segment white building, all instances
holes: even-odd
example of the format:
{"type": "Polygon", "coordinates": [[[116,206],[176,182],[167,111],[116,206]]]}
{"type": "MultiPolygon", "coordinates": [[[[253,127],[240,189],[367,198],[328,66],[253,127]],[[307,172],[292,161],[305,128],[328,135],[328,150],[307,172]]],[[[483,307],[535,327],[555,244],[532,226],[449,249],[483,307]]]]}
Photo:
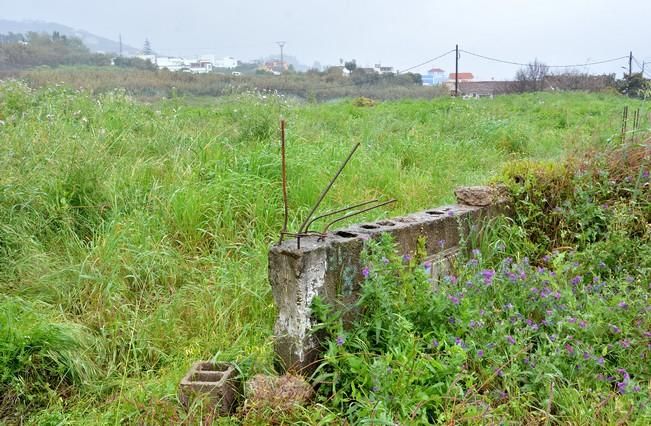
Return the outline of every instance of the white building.
{"type": "Polygon", "coordinates": [[[198,58],[190,58],[149,55],[138,55],[139,58],[150,61],[160,69],[166,69],[175,72],[180,71],[200,74],[212,72],[216,68],[223,68],[232,69],[238,67],[238,61],[233,57],[225,57],[221,59],[217,59],[214,55],[203,55],[198,58]]]}
{"type": "Polygon", "coordinates": [[[184,59],[180,57],[167,57],[161,56],[156,58],[156,62],[155,62],[159,69],[167,69],[170,71],[181,71],[185,68],[189,68],[189,63],[184,59]]]}
{"type": "Polygon", "coordinates": [[[238,65],[238,60],[233,57],[224,57],[223,59],[217,60],[213,62],[214,67],[219,68],[225,68],[229,69],[236,68],[238,65]]]}

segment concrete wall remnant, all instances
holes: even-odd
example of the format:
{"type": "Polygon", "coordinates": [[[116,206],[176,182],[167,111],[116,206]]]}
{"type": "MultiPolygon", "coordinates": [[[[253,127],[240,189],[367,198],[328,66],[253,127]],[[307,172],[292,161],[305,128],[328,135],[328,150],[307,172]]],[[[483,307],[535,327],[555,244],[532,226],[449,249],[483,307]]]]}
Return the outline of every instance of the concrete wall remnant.
{"type": "MultiPolygon", "coordinates": [[[[350,306],[357,298],[363,278],[360,256],[367,241],[387,232],[392,235],[402,253],[414,255],[420,237],[425,237],[428,260],[432,262],[432,274],[439,277],[449,266],[449,262],[458,254],[461,235],[467,235],[471,225],[479,222],[482,218],[499,214],[503,211],[502,200],[491,195],[491,203],[478,206],[460,204],[441,207],[377,222],[357,224],[344,229],[329,232],[323,240],[313,237],[302,237],[299,249],[295,240],[287,240],[269,250],[269,279],[278,313],[274,329],[274,345],[280,370],[308,375],[318,366],[319,348],[316,338],[311,333],[312,325],[311,304],[317,294],[329,303],[350,306]]],[[[471,193],[482,192],[475,187],[471,193]]],[[[493,195],[493,190],[482,191],[493,195]]]]}

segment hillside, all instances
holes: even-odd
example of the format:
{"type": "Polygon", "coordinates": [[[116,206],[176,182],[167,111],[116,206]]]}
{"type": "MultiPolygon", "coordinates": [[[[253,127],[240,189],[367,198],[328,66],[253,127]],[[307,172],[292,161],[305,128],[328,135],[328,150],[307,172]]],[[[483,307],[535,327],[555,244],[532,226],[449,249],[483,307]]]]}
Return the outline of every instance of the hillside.
{"type": "MultiPolygon", "coordinates": [[[[46,33],[50,34],[56,31],[62,35],[78,37],[92,52],[105,53],[119,53],[119,42],[92,33],[84,30],[76,29],[61,24],[41,21],[17,21],[0,19],[0,33],[26,33],[31,32],[46,33]]],[[[128,54],[137,54],[139,49],[123,44],[123,53],[128,54]]]]}

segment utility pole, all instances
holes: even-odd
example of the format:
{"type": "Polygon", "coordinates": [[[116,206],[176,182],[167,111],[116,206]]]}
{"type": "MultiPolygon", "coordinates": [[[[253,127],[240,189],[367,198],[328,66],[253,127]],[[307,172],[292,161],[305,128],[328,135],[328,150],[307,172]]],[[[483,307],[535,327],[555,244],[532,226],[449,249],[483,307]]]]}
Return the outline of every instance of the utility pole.
{"type": "Polygon", "coordinates": [[[458,95],[458,75],[459,71],[458,67],[459,63],[459,54],[458,43],[455,47],[455,93],[455,97],[459,96],[458,95]]]}
{"type": "Polygon", "coordinates": [[[123,55],[123,47],[121,33],[119,35],[119,56],[122,57],[123,55]]]}
{"type": "Polygon", "coordinates": [[[283,50],[286,43],[285,41],[279,41],[277,42],[276,42],[280,48],[280,56],[281,66],[281,70],[284,74],[285,67],[284,69],[284,61],[283,50]]]}
{"type": "Polygon", "coordinates": [[[632,75],[632,66],[633,56],[632,51],[630,51],[629,56],[629,72],[628,74],[630,78],[632,75]]]}

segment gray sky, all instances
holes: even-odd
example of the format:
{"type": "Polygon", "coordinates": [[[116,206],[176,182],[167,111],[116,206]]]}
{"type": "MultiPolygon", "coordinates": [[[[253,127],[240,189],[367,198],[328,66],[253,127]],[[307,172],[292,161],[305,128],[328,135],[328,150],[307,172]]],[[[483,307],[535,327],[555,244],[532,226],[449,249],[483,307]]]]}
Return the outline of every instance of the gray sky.
{"type": "MultiPolygon", "coordinates": [[[[519,62],[527,62],[537,58],[549,64],[573,64],[597,61],[627,55],[630,49],[639,60],[651,61],[651,1],[647,0],[405,0],[249,0],[245,1],[203,0],[0,0],[0,17],[7,19],[24,19],[56,22],[114,39],[121,33],[125,43],[141,48],[145,37],[150,39],[153,49],[162,54],[186,54],[212,53],[222,56],[234,56],[242,60],[256,59],[279,51],[274,41],[286,39],[285,53],[298,57],[303,64],[337,64],[340,58],[355,58],[360,66],[378,63],[403,69],[425,61],[451,49],[458,43],[462,49],[493,57],[519,62]]],[[[488,62],[462,53],[460,71],[468,71],[483,79],[512,77],[519,67],[488,62]]],[[[415,70],[424,71],[434,66],[454,72],[454,54],[415,70]]],[[[628,61],[589,67],[590,72],[621,72],[628,61]]]]}

